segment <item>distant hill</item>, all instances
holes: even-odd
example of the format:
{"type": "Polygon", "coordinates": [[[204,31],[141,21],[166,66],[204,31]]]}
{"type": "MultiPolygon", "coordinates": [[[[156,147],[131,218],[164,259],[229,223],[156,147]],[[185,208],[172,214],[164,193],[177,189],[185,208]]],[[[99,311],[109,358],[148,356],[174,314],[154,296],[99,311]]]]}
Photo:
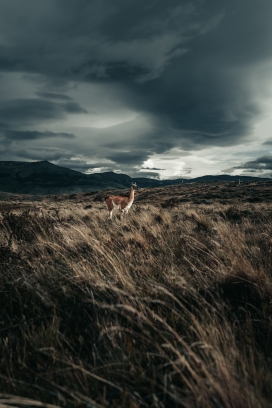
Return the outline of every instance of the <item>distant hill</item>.
{"type": "MultiPolygon", "coordinates": [[[[41,195],[54,194],[77,193],[87,191],[96,191],[110,189],[120,189],[127,188],[131,185],[132,181],[137,183],[140,188],[148,188],[179,184],[182,179],[168,180],[161,180],[137,177],[133,179],[128,175],[111,172],[97,173],[87,175],[77,171],[55,165],[47,161],[31,162],[3,161],[0,164],[0,191],[23,194],[36,194],[41,195]]],[[[234,181],[239,179],[242,181],[249,181],[260,180],[260,178],[255,177],[222,175],[218,176],[209,175],[192,179],[184,179],[183,183],[222,181],[234,181]]]]}
{"type": "Polygon", "coordinates": [[[236,181],[241,180],[239,181],[245,182],[263,180],[271,180],[272,182],[272,179],[268,178],[264,178],[247,176],[239,176],[241,175],[233,176],[225,174],[223,175],[215,175],[217,176],[211,175],[207,175],[191,179],[185,180],[183,181],[186,182],[197,182],[216,181],[236,181]]]}
{"type": "Polygon", "coordinates": [[[57,166],[47,161],[33,162],[2,161],[0,164],[0,190],[9,192],[31,194],[48,194],[58,192],[68,192],[71,190],[75,190],[82,191],[81,187],[85,186],[88,182],[86,175],[70,169],[57,166]]]}

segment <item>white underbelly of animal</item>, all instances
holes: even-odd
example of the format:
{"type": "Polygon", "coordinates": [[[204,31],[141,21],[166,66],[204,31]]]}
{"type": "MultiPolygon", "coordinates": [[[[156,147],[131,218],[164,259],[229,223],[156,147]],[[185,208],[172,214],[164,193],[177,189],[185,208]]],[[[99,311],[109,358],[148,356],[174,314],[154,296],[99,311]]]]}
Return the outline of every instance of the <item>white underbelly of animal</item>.
{"type": "MultiPolygon", "coordinates": [[[[132,205],[133,201],[129,202],[123,209],[123,211],[127,212],[130,208],[132,205]]],[[[112,208],[115,209],[121,209],[121,204],[117,204],[113,202],[112,203],[112,208]]]]}
{"type": "Polygon", "coordinates": [[[115,204],[113,200],[112,202],[112,207],[117,209],[121,209],[121,205],[119,204],[115,204]]]}

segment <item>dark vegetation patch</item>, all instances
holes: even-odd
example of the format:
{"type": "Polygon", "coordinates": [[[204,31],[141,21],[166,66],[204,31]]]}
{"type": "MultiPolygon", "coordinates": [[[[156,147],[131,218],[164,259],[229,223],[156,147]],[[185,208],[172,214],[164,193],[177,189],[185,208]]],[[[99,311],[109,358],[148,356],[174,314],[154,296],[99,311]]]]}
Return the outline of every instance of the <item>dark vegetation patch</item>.
{"type": "MultiPolygon", "coordinates": [[[[105,221],[107,210],[103,200],[106,194],[78,195],[70,199],[69,195],[46,198],[42,203],[42,213],[32,212],[33,204],[29,203],[29,209],[4,211],[0,218],[0,392],[21,397],[12,406],[32,406],[24,398],[64,407],[154,407],[261,408],[270,406],[272,399],[272,273],[272,208],[270,203],[254,204],[248,199],[243,203],[233,199],[223,205],[196,194],[196,186],[183,186],[168,188],[152,189],[152,199],[145,190],[145,199],[141,198],[141,190],[126,219],[120,221],[116,214],[111,223],[105,221]],[[181,202],[184,187],[191,202],[181,202]]],[[[245,187],[228,185],[223,187],[227,191],[245,187]]],[[[222,186],[212,185],[213,190],[219,191],[222,186]]],[[[0,394],[0,406],[4,399],[0,394]]],[[[206,191],[210,186],[202,186],[206,191]]]]}

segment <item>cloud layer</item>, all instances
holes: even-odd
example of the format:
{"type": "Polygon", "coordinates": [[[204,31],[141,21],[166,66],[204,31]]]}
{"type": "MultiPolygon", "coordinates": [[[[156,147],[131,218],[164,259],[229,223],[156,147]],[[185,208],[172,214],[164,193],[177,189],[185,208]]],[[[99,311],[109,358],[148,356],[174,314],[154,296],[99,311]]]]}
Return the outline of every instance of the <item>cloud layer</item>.
{"type": "MultiPolygon", "coordinates": [[[[258,146],[257,157],[252,160],[242,157],[239,164],[235,163],[235,148],[244,144],[248,149],[248,158],[252,157],[256,123],[264,116],[272,92],[268,85],[271,81],[272,49],[271,1],[215,1],[211,0],[179,1],[110,0],[90,1],[85,0],[33,1],[0,0],[0,85],[3,90],[0,96],[0,159],[51,160],[84,171],[95,168],[112,169],[134,174],[144,174],[149,166],[149,174],[172,176],[170,159],[166,168],[161,155],[170,154],[177,170],[193,175],[196,164],[195,155],[202,154],[220,171],[219,160],[209,157],[207,149],[220,151],[222,167],[262,170],[267,163],[257,161],[265,156],[258,146]],[[223,154],[228,150],[232,157],[228,164],[223,154]],[[154,160],[152,167],[144,164],[150,159],[154,160]],[[181,156],[184,164],[179,166],[181,156]]],[[[271,135],[263,132],[260,144],[263,149],[271,144],[271,135]]]]}

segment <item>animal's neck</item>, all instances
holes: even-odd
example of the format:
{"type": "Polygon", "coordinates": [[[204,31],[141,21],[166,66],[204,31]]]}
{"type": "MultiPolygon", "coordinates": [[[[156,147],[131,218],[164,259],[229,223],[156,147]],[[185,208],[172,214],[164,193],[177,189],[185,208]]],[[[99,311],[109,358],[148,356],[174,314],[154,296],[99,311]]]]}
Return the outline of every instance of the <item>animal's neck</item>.
{"type": "Polygon", "coordinates": [[[133,200],[134,200],[134,190],[132,187],[130,190],[130,196],[129,197],[130,201],[133,200]]]}

